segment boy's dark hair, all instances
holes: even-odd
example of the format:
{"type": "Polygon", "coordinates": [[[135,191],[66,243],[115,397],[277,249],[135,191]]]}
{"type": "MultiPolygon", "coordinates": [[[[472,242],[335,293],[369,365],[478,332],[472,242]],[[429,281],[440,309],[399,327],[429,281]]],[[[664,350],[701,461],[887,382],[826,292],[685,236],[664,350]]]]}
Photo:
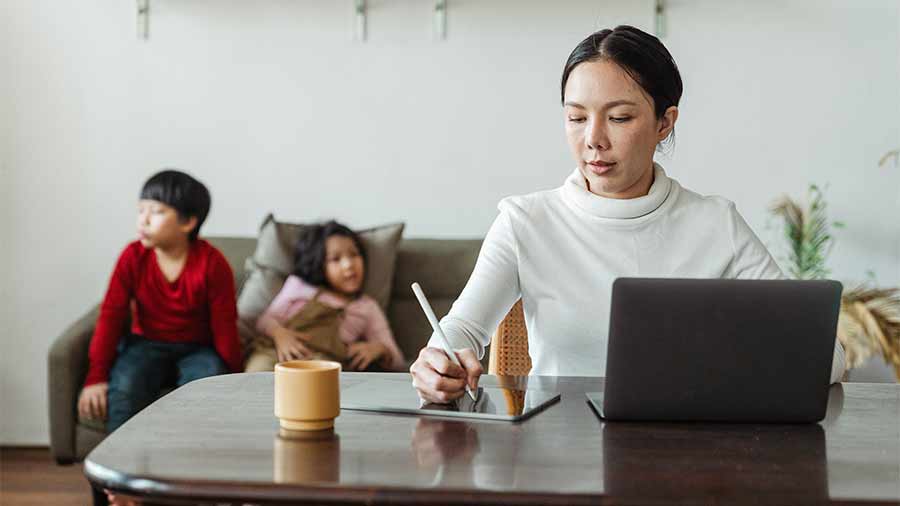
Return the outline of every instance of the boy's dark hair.
{"type": "Polygon", "coordinates": [[[591,34],[575,47],[565,64],[561,81],[561,101],[565,103],[565,87],[570,74],[576,66],[582,63],[607,59],[617,64],[629,74],[653,100],[656,118],[660,119],[670,106],[677,106],[682,95],[683,87],[681,76],[673,57],[658,38],[632,26],[622,25],[611,30],[605,29],[591,34]]]}
{"type": "Polygon", "coordinates": [[[301,230],[295,246],[294,257],[294,274],[310,284],[317,286],[328,286],[325,274],[326,250],[326,242],[329,237],[337,235],[350,238],[354,243],[362,257],[364,268],[367,264],[367,255],[360,238],[353,230],[338,222],[331,220],[324,223],[308,225],[301,230]]]}
{"type": "Polygon", "coordinates": [[[198,236],[200,228],[208,215],[211,204],[211,196],[206,186],[188,174],[177,170],[166,169],[150,177],[144,184],[140,194],[140,199],[155,200],[163,203],[175,209],[180,220],[185,221],[192,217],[196,217],[197,223],[188,236],[191,241],[195,240],[198,236]]]}

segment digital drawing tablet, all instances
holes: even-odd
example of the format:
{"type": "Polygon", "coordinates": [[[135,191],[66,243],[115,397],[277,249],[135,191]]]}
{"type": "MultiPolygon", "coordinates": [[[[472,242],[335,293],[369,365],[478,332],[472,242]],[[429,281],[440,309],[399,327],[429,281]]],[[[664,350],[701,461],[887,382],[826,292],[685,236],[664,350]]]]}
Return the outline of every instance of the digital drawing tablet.
{"type": "Polygon", "coordinates": [[[497,387],[480,387],[474,392],[477,400],[473,401],[467,394],[451,404],[423,404],[411,383],[392,380],[371,379],[341,389],[341,409],[421,415],[444,417],[496,420],[515,422],[523,421],[544,409],[560,399],[560,394],[556,392],[529,389],[521,390],[497,387]]]}

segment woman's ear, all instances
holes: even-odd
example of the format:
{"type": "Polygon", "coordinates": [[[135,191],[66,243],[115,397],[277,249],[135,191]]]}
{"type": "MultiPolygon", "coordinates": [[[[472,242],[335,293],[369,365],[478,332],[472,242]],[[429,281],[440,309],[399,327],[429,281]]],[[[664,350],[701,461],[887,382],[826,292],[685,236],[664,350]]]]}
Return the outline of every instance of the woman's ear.
{"type": "Polygon", "coordinates": [[[669,136],[674,127],[678,117],[678,106],[670,106],[664,113],[662,117],[658,121],[658,142],[661,142],[669,136]]]}

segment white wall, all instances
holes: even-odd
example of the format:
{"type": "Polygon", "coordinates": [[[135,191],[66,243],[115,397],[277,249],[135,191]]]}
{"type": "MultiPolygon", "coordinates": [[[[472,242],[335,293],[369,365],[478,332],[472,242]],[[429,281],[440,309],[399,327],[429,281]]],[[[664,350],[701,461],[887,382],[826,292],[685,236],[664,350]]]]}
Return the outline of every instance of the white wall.
{"type": "MultiPolygon", "coordinates": [[[[559,73],[571,48],[592,30],[625,22],[650,29],[653,2],[570,0],[560,2],[451,0],[446,42],[432,41],[429,2],[417,0],[370,1],[369,42],[353,43],[351,2],[203,0],[153,0],[150,41],[135,40],[134,2],[7,0],[0,8],[4,19],[0,86],[6,85],[0,154],[3,208],[1,265],[13,266],[3,278],[2,406],[0,444],[46,443],[46,351],[57,333],[101,298],[114,260],[133,233],[135,197],[144,178],[162,166],[189,169],[209,185],[215,199],[206,234],[253,234],[263,214],[273,209],[281,218],[306,219],[334,216],[358,226],[405,219],[409,236],[480,237],[491,223],[500,197],[557,186],[573,167],[565,148],[558,94],[559,73]]],[[[900,8],[895,0],[769,1],[671,0],[666,42],[682,69],[685,87],[674,157],[660,160],[688,188],[733,198],[754,228],[766,239],[766,205],[782,191],[799,196],[810,181],[828,185],[832,216],[847,222],[830,262],[838,279],[861,279],[872,268],[882,283],[900,283],[900,169],[877,169],[877,158],[900,143],[900,8]]]]}

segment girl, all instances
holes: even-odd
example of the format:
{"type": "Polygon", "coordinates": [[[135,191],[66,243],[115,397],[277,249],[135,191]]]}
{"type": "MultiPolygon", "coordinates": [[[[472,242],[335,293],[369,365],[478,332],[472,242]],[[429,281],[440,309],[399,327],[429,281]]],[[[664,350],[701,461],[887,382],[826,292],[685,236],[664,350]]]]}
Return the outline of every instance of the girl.
{"type": "Polygon", "coordinates": [[[363,371],[372,368],[386,370],[403,370],[405,361],[394,339],[385,316],[375,300],[362,292],[366,263],[365,250],[357,234],[345,226],[332,220],[326,223],[308,226],[299,236],[295,249],[294,273],[288,277],[280,291],[257,321],[256,330],[262,334],[255,341],[246,365],[247,372],[272,371],[276,362],[297,359],[324,359],[340,361],[347,370],[363,371]]]}

